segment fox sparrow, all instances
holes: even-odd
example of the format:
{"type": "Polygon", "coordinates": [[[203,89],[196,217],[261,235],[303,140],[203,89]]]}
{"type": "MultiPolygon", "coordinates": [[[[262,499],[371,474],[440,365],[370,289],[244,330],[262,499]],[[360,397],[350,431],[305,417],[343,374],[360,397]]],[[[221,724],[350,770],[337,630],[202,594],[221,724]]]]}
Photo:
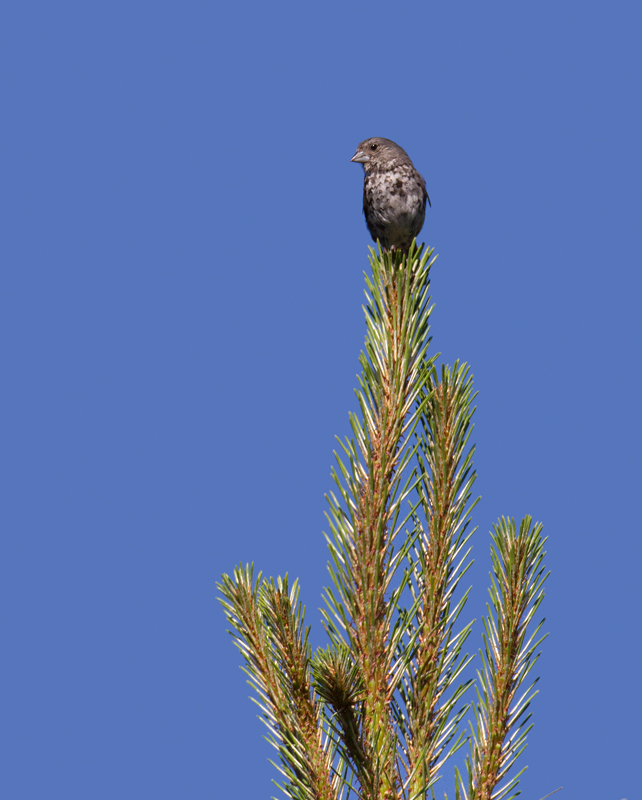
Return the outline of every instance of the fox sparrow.
{"type": "Polygon", "coordinates": [[[364,169],[364,184],[363,209],[368,229],[373,239],[380,242],[383,248],[388,250],[398,248],[406,251],[412,241],[421,231],[425,218],[426,202],[430,203],[424,180],[404,150],[390,139],[376,137],[362,141],[351,161],[361,163],[364,169]]]}

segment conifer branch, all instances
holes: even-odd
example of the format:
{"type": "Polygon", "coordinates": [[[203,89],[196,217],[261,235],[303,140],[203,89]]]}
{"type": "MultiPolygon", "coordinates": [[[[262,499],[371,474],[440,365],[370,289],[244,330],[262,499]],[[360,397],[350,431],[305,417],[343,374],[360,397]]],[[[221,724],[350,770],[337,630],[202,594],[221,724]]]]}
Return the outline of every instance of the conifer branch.
{"type": "Polygon", "coordinates": [[[492,541],[491,550],[492,565],[489,612],[484,621],[482,668],[478,673],[477,700],[475,707],[476,728],[473,732],[470,755],[467,760],[467,785],[458,773],[458,791],[465,800],[509,800],[520,792],[510,793],[515,789],[525,768],[512,778],[506,780],[509,771],[526,746],[526,735],[531,728],[529,708],[537,679],[524,690],[523,685],[540,655],[536,651],[545,636],[537,637],[545,620],[540,621],[529,636],[528,629],[544,597],[543,585],[548,575],[543,564],[545,538],[541,536],[542,524],[532,525],[531,516],[522,519],[518,536],[514,519],[501,518],[491,534],[492,541]]]}
{"type": "MultiPolygon", "coordinates": [[[[407,446],[418,420],[417,400],[427,377],[425,366],[430,311],[428,293],[432,250],[424,251],[413,243],[406,258],[402,251],[375,254],[371,249],[372,280],[366,277],[368,288],[366,312],[367,331],[365,349],[360,358],[362,371],[357,392],[361,415],[351,417],[353,439],[342,444],[347,463],[337,456],[340,474],[334,474],[342,501],[331,495],[329,519],[333,536],[328,538],[332,561],[331,572],[336,591],[328,589],[326,623],[336,653],[348,648],[353,655],[360,691],[359,702],[353,713],[361,735],[356,739],[349,733],[349,721],[341,717],[342,710],[335,706],[344,746],[359,780],[363,800],[394,800],[401,790],[396,738],[391,711],[395,689],[395,661],[405,630],[393,620],[405,582],[394,588],[391,582],[405,550],[393,551],[401,505],[409,490],[407,468],[414,451],[407,446]]],[[[329,702],[333,691],[325,691],[329,702]]]]}
{"type": "Polygon", "coordinates": [[[254,580],[252,566],[238,566],[231,578],[225,574],[219,586],[224,598],[222,602],[229,622],[235,630],[234,639],[245,659],[250,684],[258,694],[256,701],[262,712],[262,718],[270,732],[268,739],[278,750],[281,758],[280,770],[286,779],[285,785],[281,787],[288,797],[298,800],[340,800],[342,780],[333,770],[335,751],[323,725],[322,709],[311,687],[309,629],[304,627],[304,611],[298,600],[299,589],[296,580],[290,591],[287,576],[276,581],[254,580]]]}
{"type": "Polygon", "coordinates": [[[412,594],[418,607],[413,623],[417,638],[417,649],[402,688],[405,713],[399,724],[403,736],[410,798],[424,797],[426,791],[435,781],[444,762],[458,747],[462,737],[456,737],[457,726],[466,709],[456,707],[471,682],[460,681],[461,674],[470,659],[462,655],[462,647],[471,629],[472,622],[455,634],[453,628],[466,601],[467,593],[453,606],[453,597],[459,583],[470,564],[466,547],[472,533],[465,535],[473,505],[470,501],[475,474],[472,467],[473,447],[468,447],[472,424],[474,391],[468,368],[456,362],[453,368],[442,367],[440,379],[433,367],[427,367],[428,377],[420,394],[421,412],[418,458],[420,479],[417,488],[424,523],[415,514],[416,542],[412,551],[412,594]]]}

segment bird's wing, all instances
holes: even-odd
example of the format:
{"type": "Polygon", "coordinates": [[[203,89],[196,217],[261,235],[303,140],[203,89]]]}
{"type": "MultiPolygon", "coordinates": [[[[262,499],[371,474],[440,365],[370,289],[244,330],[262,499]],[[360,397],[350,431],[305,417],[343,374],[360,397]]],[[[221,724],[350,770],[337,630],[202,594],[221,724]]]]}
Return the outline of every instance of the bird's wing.
{"type": "Polygon", "coordinates": [[[430,207],[431,207],[431,202],[426,188],[425,181],[422,176],[422,178],[424,195],[430,207]]]}

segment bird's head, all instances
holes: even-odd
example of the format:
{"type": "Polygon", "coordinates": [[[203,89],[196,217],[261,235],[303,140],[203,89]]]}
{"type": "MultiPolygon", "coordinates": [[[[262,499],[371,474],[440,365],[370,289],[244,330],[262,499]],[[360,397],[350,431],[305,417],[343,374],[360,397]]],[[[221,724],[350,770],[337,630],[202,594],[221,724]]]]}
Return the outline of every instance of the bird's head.
{"type": "Polygon", "coordinates": [[[388,139],[379,137],[373,137],[363,141],[358,145],[357,150],[351,161],[361,163],[366,171],[369,171],[373,168],[381,170],[390,169],[401,164],[407,163],[411,163],[407,153],[398,145],[394,142],[388,139]]]}

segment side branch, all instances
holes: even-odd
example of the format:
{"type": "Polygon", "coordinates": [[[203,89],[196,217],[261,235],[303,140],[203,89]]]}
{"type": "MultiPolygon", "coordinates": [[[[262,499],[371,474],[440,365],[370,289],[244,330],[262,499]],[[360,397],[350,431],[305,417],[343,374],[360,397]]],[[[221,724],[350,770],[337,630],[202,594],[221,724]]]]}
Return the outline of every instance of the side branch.
{"type": "Polygon", "coordinates": [[[500,786],[518,757],[526,747],[526,735],[531,728],[529,706],[535,694],[535,680],[523,691],[524,683],[540,655],[536,651],[545,636],[537,637],[545,620],[540,621],[529,636],[528,629],[544,597],[543,585],[548,575],[543,564],[545,539],[541,536],[542,524],[532,525],[531,517],[526,516],[522,521],[517,535],[514,519],[501,518],[492,533],[491,553],[493,568],[491,579],[489,614],[484,620],[484,647],[481,653],[482,668],[478,675],[477,703],[475,707],[476,728],[473,732],[470,756],[467,760],[467,787],[459,775],[459,786],[462,796],[468,800],[509,800],[508,796],[516,787],[523,770],[500,786]]]}
{"type": "Polygon", "coordinates": [[[238,566],[231,578],[225,574],[219,587],[223,595],[222,603],[229,621],[235,630],[234,639],[244,657],[250,684],[258,694],[256,701],[263,712],[262,717],[270,732],[269,739],[279,752],[281,759],[280,770],[286,779],[283,791],[294,800],[340,800],[340,779],[333,771],[334,750],[323,728],[321,708],[311,687],[308,629],[304,628],[303,611],[298,601],[298,584],[289,589],[287,576],[274,582],[253,578],[252,567],[238,566]]]}
{"type": "Polygon", "coordinates": [[[466,533],[472,508],[471,493],[475,475],[472,466],[473,447],[469,447],[473,411],[472,402],[475,396],[468,368],[456,362],[453,368],[443,366],[440,377],[434,368],[428,368],[429,376],[420,395],[422,409],[418,440],[419,482],[417,488],[423,520],[416,514],[415,521],[417,535],[412,554],[412,593],[417,609],[413,624],[417,647],[401,690],[406,712],[399,725],[404,735],[410,798],[421,797],[435,781],[444,762],[460,745],[462,736],[456,738],[457,726],[467,708],[456,708],[470,682],[462,682],[459,677],[470,659],[462,655],[462,647],[470,631],[472,622],[455,634],[454,626],[465,604],[467,593],[454,605],[453,597],[462,577],[470,565],[466,546],[472,533],[466,533]]]}

